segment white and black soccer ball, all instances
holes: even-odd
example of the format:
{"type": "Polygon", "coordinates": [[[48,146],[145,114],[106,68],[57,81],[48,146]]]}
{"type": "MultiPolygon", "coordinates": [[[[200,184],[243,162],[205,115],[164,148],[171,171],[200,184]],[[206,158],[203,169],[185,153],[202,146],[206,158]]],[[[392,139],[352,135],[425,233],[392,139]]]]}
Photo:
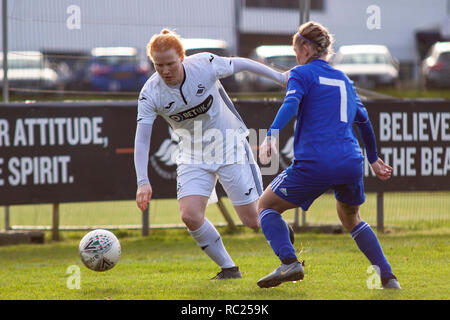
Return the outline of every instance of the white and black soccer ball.
{"type": "Polygon", "coordinates": [[[121,248],[120,243],[116,236],[110,231],[102,229],[98,229],[91,231],[84,236],[80,242],[79,247],[79,253],[82,261],[86,267],[92,270],[101,272],[112,269],[119,261],[121,254],[121,248]]]}

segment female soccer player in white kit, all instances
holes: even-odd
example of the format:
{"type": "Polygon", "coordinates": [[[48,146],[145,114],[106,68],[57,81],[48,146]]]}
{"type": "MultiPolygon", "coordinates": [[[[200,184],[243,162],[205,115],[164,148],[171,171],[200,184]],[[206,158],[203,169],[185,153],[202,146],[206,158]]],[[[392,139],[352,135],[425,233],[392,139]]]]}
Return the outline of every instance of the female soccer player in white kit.
{"type": "Polygon", "coordinates": [[[152,190],[147,174],[149,149],[153,122],[158,114],[166,120],[180,139],[179,145],[180,151],[177,158],[177,195],[182,220],[197,243],[214,262],[221,267],[221,271],[212,279],[241,278],[241,273],[227,252],[217,230],[204,216],[208,200],[215,186],[216,178],[221,183],[242,222],[247,226],[255,230],[259,228],[257,209],[257,201],[263,190],[261,174],[251,152],[246,138],[248,130],[218,80],[237,72],[245,70],[267,77],[282,85],[286,84],[287,74],[278,72],[264,65],[249,59],[234,57],[221,57],[207,52],[185,57],[183,47],[178,35],[169,30],[165,29],[152,37],[147,45],[147,53],[154,64],[156,71],[142,88],[138,102],[138,111],[135,144],[135,164],[138,186],[136,198],[138,207],[142,210],[146,209],[151,198],[152,190]]]}

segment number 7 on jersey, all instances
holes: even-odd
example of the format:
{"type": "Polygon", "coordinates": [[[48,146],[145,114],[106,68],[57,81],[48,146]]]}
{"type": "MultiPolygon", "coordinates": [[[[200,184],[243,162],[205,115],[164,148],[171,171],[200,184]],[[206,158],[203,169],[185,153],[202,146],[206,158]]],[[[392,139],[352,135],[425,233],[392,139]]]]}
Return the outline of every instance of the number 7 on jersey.
{"type": "Polygon", "coordinates": [[[348,122],[347,117],[347,93],[345,83],[343,80],[327,78],[323,77],[319,77],[319,80],[320,84],[335,86],[339,87],[340,91],[340,121],[343,122],[348,122]]]}

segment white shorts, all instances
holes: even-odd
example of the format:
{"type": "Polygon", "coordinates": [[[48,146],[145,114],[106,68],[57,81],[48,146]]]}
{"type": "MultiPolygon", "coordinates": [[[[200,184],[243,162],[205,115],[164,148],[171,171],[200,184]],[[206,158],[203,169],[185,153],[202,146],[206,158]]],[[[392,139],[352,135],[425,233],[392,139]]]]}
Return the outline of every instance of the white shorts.
{"type": "Polygon", "coordinates": [[[221,164],[179,164],[177,168],[177,199],[192,195],[210,196],[215,186],[217,179],[221,183],[232,204],[236,206],[245,205],[256,201],[261,195],[263,191],[262,184],[262,178],[260,170],[254,159],[247,140],[245,140],[247,157],[245,163],[221,164]]]}

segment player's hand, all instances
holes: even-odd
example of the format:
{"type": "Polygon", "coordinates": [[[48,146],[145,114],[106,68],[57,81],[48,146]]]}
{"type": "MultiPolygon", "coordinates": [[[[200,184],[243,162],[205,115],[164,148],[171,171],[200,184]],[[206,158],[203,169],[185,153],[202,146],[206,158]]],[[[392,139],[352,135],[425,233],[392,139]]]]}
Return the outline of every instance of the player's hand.
{"type": "Polygon", "coordinates": [[[139,186],[137,190],[136,197],[137,206],[138,206],[141,211],[142,211],[146,210],[151,199],[152,193],[152,188],[150,184],[144,184],[140,186],[139,186]]]}
{"type": "Polygon", "coordinates": [[[387,180],[391,177],[392,171],[392,167],[384,163],[382,159],[378,158],[375,162],[371,164],[371,166],[376,176],[381,180],[387,180]]]}
{"type": "Polygon", "coordinates": [[[276,147],[276,139],[271,136],[266,136],[266,137],[261,145],[260,144],[259,151],[259,159],[261,163],[261,164],[265,165],[269,163],[271,161],[272,151],[276,154],[278,154],[276,147]]]}

